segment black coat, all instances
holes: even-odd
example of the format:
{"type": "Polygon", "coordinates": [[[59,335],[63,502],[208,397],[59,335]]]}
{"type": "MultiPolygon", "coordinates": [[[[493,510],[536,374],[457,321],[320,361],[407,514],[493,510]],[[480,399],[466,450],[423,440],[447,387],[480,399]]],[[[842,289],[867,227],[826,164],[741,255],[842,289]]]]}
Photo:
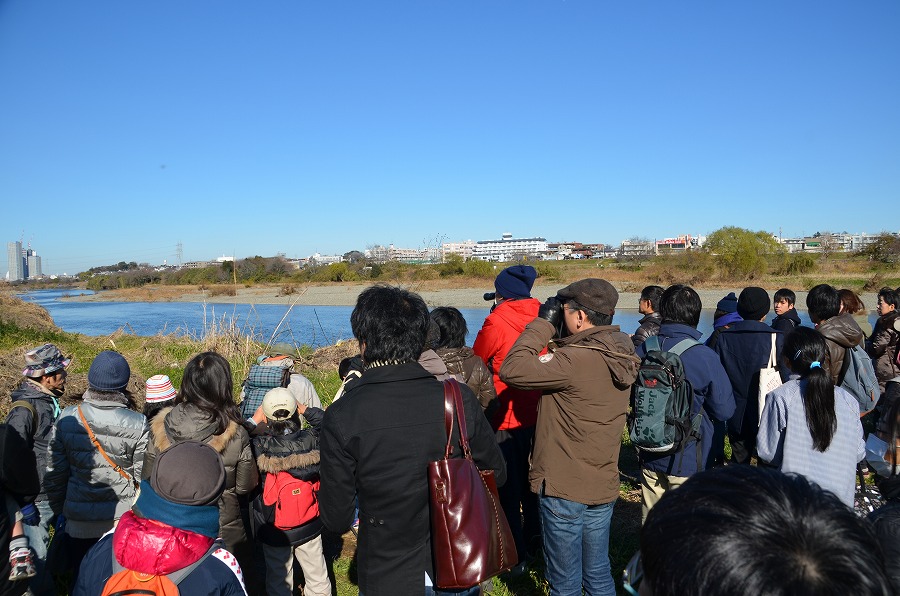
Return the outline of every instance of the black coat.
{"type": "MultiPolygon", "coordinates": [[[[25,440],[10,425],[0,423],[0,500],[5,501],[7,496],[11,496],[19,505],[23,504],[25,496],[37,494],[40,489],[40,483],[34,454],[25,440]]],[[[7,557],[2,557],[0,567],[0,595],[5,596],[20,595],[26,591],[28,581],[8,581],[10,566],[7,557]]],[[[8,547],[11,536],[12,521],[5,513],[5,508],[0,516],[0,553],[8,554],[8,547]]]]}
{"type": "Polygon", "coordinates": [[[884,505],[869,515],[868,519],[873,522],[885,559],[885,566],[892,586],[896,594],[900,594],[900,477],[894,476],[883,480],[879,484],[879,488],[887,501],[884,505]]]}
{"type": "MultiPolygon", "coordinates": [[[[433,577],[427,478],[427,462],[443,458],[446,443],[443,385],[416,363],[374,367],[365,371],[357,384],[326,411],[321,440],[321,488],[319,496],[321,518],[327,528],[340,533],[345,532],[353,522],[355,498],[358,492],[360,521],[357,570],[360,591],[368,596],[425,594],[425,572],[433,577]]],[[[505,481],[506,473],[504,460],[480,405],[469,388],[461,384],[469,440],[473,458],[480,469],[494,469],[498,485],[505,481]]]]}

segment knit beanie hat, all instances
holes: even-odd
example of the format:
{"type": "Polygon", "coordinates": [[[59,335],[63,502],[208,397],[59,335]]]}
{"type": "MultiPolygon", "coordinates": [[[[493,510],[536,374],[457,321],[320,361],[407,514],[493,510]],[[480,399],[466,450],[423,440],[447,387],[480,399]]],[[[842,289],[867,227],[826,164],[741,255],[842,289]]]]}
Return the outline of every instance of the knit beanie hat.
{"type": "Polygon", "coordinates": [[[748,287],[743,289],[738,299],[737,307],[737,311],[744,320],[753,321],[758,321],[767,315],[770,309],[771,303],[769,295],[763,288],[757,287],[748,287]]]}
{"type": "Polygon", "coordinates": [[[730,293],[719,301],[716,306],[716,309],[725,313],[733,313],[737,311],[737,297],[734,292],[730,292],[730,293]]]}
{"type": "Polygon", "coordinates": [[[533,267],[526,265],[516,265],[505,269],[500,272],[496,278],[494,283],[497,294],[504,298],[526,298],[530,297],[530,293],[538,273],[533,267]]]}
{"type": "Polygon", "coordinates": [[[167,375],[154,375],[145,381],[146,393],[146,403],[159,403],[173,399],[178,395],[176,391],[167,375]]]}
{"type": "Polygon", "coordinates": [[[116,352],[106,350],[97,355],[90,366],[87,379],[90,387],[102,391],[120,391],[127,386],[131,374],[129,365],[123,356],[116,352]]]}

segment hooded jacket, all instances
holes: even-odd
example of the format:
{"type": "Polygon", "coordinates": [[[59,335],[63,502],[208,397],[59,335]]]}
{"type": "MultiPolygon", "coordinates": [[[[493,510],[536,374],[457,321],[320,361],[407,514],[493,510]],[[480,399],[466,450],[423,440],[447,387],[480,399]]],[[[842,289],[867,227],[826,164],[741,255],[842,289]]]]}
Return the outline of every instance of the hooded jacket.
{"type": "Polygon", "coordinates": [[[900,317],[900,311],[895,310],[878,318],[868,346],[868,353],[872,358],[875,371],[881,391],[884,394],[886,382],[900,375],[900,367],[897,363],[898,342],[900,342],[900,335],[895,326],[900,317]]]}
{"type": "Polygon", "coordinates": [[[248,433],[243,427],[232,420],[222,434],[214,434],[217,424],[194,404],[183,403],[174,407],[161,410],[151,421],[151,439],[148,446],[142,471],[142,479],[150,478],[157,455],[172,445],[188,440],[204,441],[222,455],[226,471],[225,491],[219,501],[220,521],[220,534],[229,550],[233,550],[236,545],[246,539],[237,496],[249,493],[258,483],[258,470],[251,451],[248,433]]]}
{"type": "Polygon", "coordinates": [[[128,481],[107,462],[92,443],[78,413],[78,406],[67,407],[56,422],[50,443],[50,463],[45,476],[45,487],[51,507],[55,513],[63,513],[67,520],[67,533],[77,538],[97,538],[113,527],[114,520],[120,518],[130,507],[136,493],[134,483],[140,479],[150,432],[143,414],[128,409],[128,399],[124,394],[98,395],[89,390],[84,394],[81,410],[92,431],[107,455],[134,480],[128,481]]]}
{"type": "Polygon", "coordinates": [[[535,319],[525,329],[508,353],[501,369],[501,379],[510,386],[525,390],[541,391],[531,469],[528,477],[532,491],[588,505],[608,503],[619,497],[618,457],[631,386],[636,378],[640,359],[635,355],[630,336],[620,331],[618,326],[595,326],[555,341],[547,354],[539,355],[550,341],[555,331],[553,325],[544,319],[535,319]]]}
{"type": "Polygon", "coordinates": [[[507,430],[523,427],[535,426],[537,418],[537,405],[540,398],[540,392],[510,387],[501,379],[499,373],[508,352],[528,324],[537,317],[540,302],[533,298],[513,300],[505,300],[499,303],[487,317],[473,344],[473,350],[484,362],[493,375],[494,386],[499,402],[498,410],[493,419],[494,430],[507,430]]]}
{"type": "Polygon", "coordinates": [[[54,423],[60,413],[58,402],[56,397],[44,389],[39,383],[26,378],[17,389],[11,393],[11,402],[22,400],[28,402],[35,408],[36,416],[32,416],[31,412],[22,406],[10,410],[7,419],[7,424],[18,432],[21,437],[32,447],[36,458],[38,476],[41,484],[41,490],[35,500],[40,501],[47,500],[44,484],[44,478],[49,462],[49,445],[54,423]]]}
{"type": "Polygon", "coordinates": [[[784,313],[775,317],[771,323],[771,327],[786,334],[790,332],[797,327],[801,326],[801,320],[795,308],[792,307],[784,313]]]}
{"type": "MultiPolygon", "coordinates": [[[[279,436],[270,434],[268,425],[264,423],[257,426],[252,434],[252,445],[258,467],[262,475],[260,488],[264,489],[268,474],[275,474],[284,471],[301,480],[313,482],[319,479],[319,468],[320,456],[318,436],[324,416],[323,409],[309,407],[303,415],[310,424],[310,428],[300,430],[299,426],[288,434],[279,436]]],[[[263,502],[263,495],[261,490],[252,502],[251,523],[255,537],[258,541],[271,546],[285,546],[302,544],[318,536],[322,529],[322,522],[318,516],[304,524],[289,530],[280,530],[274,526],[274,505],[267,506],[263,502]]]]}
{"type": "Polygon", "coordinates": [[[843,313],[836,316],[820,322],[816,328],[826,340],[826,355],[823,367],[830,372],[834,384],[839,385],[838,380],[843,364],[846,350],[856,345],[861,345],[864,339],[863,333],[851,314],[843,313]]]}
{"type": "MultiPolygon", "coordinates": [[[[101,593],[106,583],[113,573],[113,555],[123,567],[148,574],[169,574],[184,568],[201,559],[212,546],[213,539],[202,535],[138,516],[128,511],[121,519],[114,533],[107,534],[89,551],[84,560],[72,596],[95,596],[101,593]]],[[[218,549],[205,559],[186,577],[178,585],[179,593],[194,596],[246,596],[240,569],[232,554],[223,549],[218,549]]]]}
{"type": "Polygon", "coordinates": [[[449,373],[460,376],[466,384],[474,393],[489,419],[495,409],[497,397],[493,380],[493,376],[484,363],[474,352],[472,348],[464,346],[457,348],[439,348],[435,350],[445,364],[449,373]]]}

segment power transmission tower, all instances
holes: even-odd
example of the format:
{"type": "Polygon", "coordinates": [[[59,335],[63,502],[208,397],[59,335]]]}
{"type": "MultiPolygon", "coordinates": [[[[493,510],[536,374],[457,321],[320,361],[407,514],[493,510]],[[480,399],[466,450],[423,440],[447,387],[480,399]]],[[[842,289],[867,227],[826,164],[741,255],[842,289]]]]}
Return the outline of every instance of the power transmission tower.
{"type": "Polygon", "coordinates": [[[179,241],[176,246],[176,256],[179,267],[180,266],[182,265],[183,247],[182,243],[183,242],[179,241]]]}

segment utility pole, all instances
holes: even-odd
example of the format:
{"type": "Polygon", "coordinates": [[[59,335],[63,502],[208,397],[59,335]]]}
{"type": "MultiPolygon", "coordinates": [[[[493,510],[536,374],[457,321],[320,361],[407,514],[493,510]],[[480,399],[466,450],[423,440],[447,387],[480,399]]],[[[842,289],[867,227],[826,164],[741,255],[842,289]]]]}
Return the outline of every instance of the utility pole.
{"type": "Polygon", "coordinates": [[[176,246],[176,254],[177,260],[179,267],[182,265],[183,247],[182,242],[180,241],[179,240],[176,246]]]}

